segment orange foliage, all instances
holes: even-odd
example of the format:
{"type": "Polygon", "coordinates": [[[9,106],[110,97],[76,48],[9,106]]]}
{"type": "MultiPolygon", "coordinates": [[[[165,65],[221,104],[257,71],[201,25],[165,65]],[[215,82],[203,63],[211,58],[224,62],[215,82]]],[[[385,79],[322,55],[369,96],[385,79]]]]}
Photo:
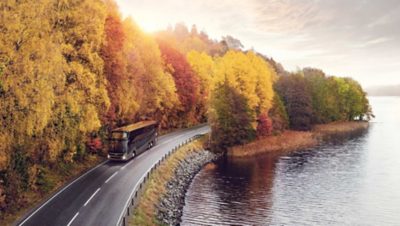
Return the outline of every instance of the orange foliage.
{"type": "Polygon", "coordinates": [[[159,45],[164,60],[166,65],[167,71],[172,74],[174,79],[177,90],[178,95],[181,105],[181,110],[186,114],[187,118],[191,123],[195,123],[195,114],[194,110],[199,99],[199,80],[192,69],[185,56],[175,49],[164,42],[160,40],[159,45]]]}
{"type": "Polygon", "coordinates": [[[126,66],[126,62],[123,58],[122,52],[125,40],[125,36],[120,15],[116,12],[115,5],[110,5],[110,12],[106,19],[105,24],[105,43],[102,49],[102,57],[104,61],[104,70],[108,83],[107,88],[111,103],[109,110],[106,115],[107,121],[111,122],[117,119],[118,106],[119,98],[116,91],[117,91],[116,87],[120,87],[122,83],[126,80],[124,71],[126,66]]]}

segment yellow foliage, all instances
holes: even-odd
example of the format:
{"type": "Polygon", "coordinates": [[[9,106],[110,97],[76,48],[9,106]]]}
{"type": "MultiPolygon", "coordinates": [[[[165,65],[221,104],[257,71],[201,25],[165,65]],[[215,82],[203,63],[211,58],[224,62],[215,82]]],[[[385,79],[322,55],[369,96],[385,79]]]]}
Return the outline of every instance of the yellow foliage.
{"type": "Polygon", "coordinates": [[[199,102],[200,108],[200,114],[205,114],[208,108],[209,94],[213,87],[213,80],[215,72],[215,64],[212,58],[206,53],[192,50],[187,55],[187,59],[193,70],[199,78],[200,84],[200,104],[199,102]]]}
{"type": "Polygon", "coordinates": [[[153,37],[141,31],[139,27],[129,18],[124,21],[124,29],[127,35],[126,40],[125,54],[127,59],[131,59],[129,68],[133,81],[133,85],[136,89],[136,93],[134,99],[137,103],[138,107],[136,115],[154,117],[154,114],[158,111],[164,112],[174,107],[178,102],[175,84],[172,75],[163,70],[163,63],[160,51],[156,42],[153,37]]]}
{"type": "Polygon", "coordinates": [[[252,52],[245,53],[231,50],[227,52],[224,56],[216,59],[216,71],[214,81],[215,84],[220,84],[226,80],[230,86],[236,88],[239,92],[247,98],[250,109],[255,109],[257,113],[267,111],[271,106],[271,104],[274,93],[272,85],[276,76],[275,72],[267,62],[259,56],[252,52]]]}
{"type": "Polygon", "coordinates": [[[81,123],[79,126],[80,131],[84,133],[98,130],[100,128],[101,124],[100,120],[97,118],[93,118],[93,116],[97,114],[97,109],[92,105],[88,105],[82,109],[82,122],[86,122],[85,123],[81,123]]]}
{"type": "Polygon", "coordinates": [[[251,65],[257,74],[257,80],[258,80],[256,88],[256,92],[259,98],[260,98],[259,109],[260,112],[264,112],[268,111],[271,107],[274,94],[273,87],[273,83],[276,81],[277,77],[276,73],[272,66],[266,61],[259,56],[251,51],[246,54],[249,59],[250,59],[251,65]]]}
{"type": "Polygon", "coordinates": [[[45,14],[51,9],[50,1],[41,1],[12,1],[2,2],[0,6],[1,14],[0,26],[6,35],[0,35],[0,63],[5,66],[2,78],[2,89],[4,89],[4,93],[0,95],[0,123],[3,129],[0,132],[0,136],[3,134],[12,134],[12,144],[20,144],[24,142],[26,138],[35,135],[40,135],[53,115],[52,108],[55,102],[57,89],[62,82],[61,76],[62,70],[62,63],[59,50],[55,41],[54,37],[50,36],[51,30],[51,25],[45,14]]]}
{"type": "Polygon", "coordinates": [[[208,48],[207,43],[206,43],[197,36],[190,36],[187,38],[179,45],[181,52],[186,53],[190,53],[188,52],[195,51],[202,52],[207,50],[208,48]]]}
{"type": "Polygon", "coordinates": [[[193,50],[188,53],[187,56],[188,61],[192,68],[199,77],[200,79],[201,85],[201,89],[203,89],[203,93],[208,93],[211,87],[213,78],[215,73],[215,65],[213,59],[207,53],[203,52],[198,52],[193,50]]]}
{"type": "Polygon", "coordinates": [[[8,150],[10,146],[10,137],[6,134],[0,133],[0,170],[5,170],[7,166],[9,156],[6,154],[9,152],[8,150]]]}
{"type": "Polygon", "coordinates": [[[0,132],[0,136],[3,140],[9,135],[7,148],[1,148],[1,156],[8,156],[13,147],[24,146],[27,153],[33,155],[37,149],[44,149],[53,161],[64,149],[70,149],[85,133],[97,130],[100,126],[100,113],[107,109],[109,104],[103,71],[103,61],[99,54],[104,37],[105,6],[103,2],[97,0],[71,1],[57,1],[56,5],[53,0],[23,1],[15,1],[11,0],[0,2],[0,27],[2,31],[0,38],[0,63],[2,72],[0,98],[0,125],[4,128],[0,132]],[[42,141],[43,136],[53,142],[42,141]],[[46,144],[50,148],[45,148],[40,145],[46,144]]]}
{"type": "Polygon", "coordinates": [[[49,156],[49,161],[55,161],[59,152],[59,150],[63,148],[63,143],[59,141],[61,140],[55,139],[47,138],[45,144],[46,142],[46,146],[48,149],[49,156]]]}

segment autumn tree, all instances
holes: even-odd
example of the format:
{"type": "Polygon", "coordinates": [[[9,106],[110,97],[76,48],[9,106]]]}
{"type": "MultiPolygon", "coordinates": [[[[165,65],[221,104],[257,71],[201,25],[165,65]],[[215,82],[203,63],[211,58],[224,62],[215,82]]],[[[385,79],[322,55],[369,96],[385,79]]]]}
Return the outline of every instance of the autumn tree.
{"type": "Polygon", "coordinates": [[[272,123],[272,132],[275,133],[280,133],[289,128],[289,120],[284,103],[278,93],[275,93],[272,103],[272,106],[268,113],[268,117],[271,119],[272,123]]]}
{"type": "Polygon", "coordinates": [[[184,119],[179,123],[188,124],[193,124],[198,121],[196,111],[196,106],[199,100],[199,80],[187,60],[185,56],[175,49],[164,42],[160,40],[159,44],[162,55],[166,65],[167,72],[173,75],[175,83],[179,100],[181,105],[178,109],[178,113],[177,118],[184,119]]]}
{"type": "Polygon", "coordinates": [[[43,14],[51,9],[49,4],[43,1],[33,3],[29,1],[14,2],[10,1],[1,3],[1,16],[0,27],[5,35],[1,35],[0,48],[0,57],[2,68],[0,105],[2,129],[3,136],[10,136],[14,143],[22,144],[31,136],[41,134],[52,116],[52,109],[56,100],[56,90],[62,83],[62,60],[54,38],[50,36],[51,32],[51,25],[49,20],[43,14]],[[33,7],[37,7],[37,11],[28,10],[33,7]]]}
{"type": "Polygon", "coordinates": [[[0,8],[1,12],[0,28],[3,34],[0,38],[0,57],[3,73],[1,78],[0,111],[0,123],[4,129],[0,130],[0,140],[2,164],[5,168],[6,200],[8,204],[18,203],[14,194],[30,188],[35,188],[39,174],[38,168],[42,166],[55,167],[58,161],[69,162],[76,160],[85,154],[85,141],[87,134],[96,130],[101,126],[100,113],[108,107],[108,99],[103,71],[103,61],[100,56],[100,48],[102,44],[105,18],[105,9],[102,1],[88,0],[76,2],[68,1],[42,1],[11,1],[1,2],[0,8]]]}
{"type": "Polygon", "coordinates": [[[267,113],[263,113],[259,115],[257,119],[257,126],[256,130],[257,134],[257,137],[262,137],[267,136],[272,134],[274,128],[273,127],[273,122],[267,113]]]}
{"type": "Polygon", "coordinates": [[[48,151],[41,148],[40,142],[46,139],[46,128],[50,125],[55,114],[54,110],[57,106],[59,94],[64,84],[63,75],[63,63],[57,37],[53,35],[52,24],[48,17],[47,13],[52,11],[51,1],[1,1],[0,6],[0,28],[1,32],[0,41],[0,123],[1,128],[0,133],[0,175],[2,182],[0,190],[5,190],[5,201],[0,206],[11,208],[16,205],[21,198],[18,194],[27,189],[35,182],[35,173],[32,166],[38,163],[35,156],[43,150],[48,155],[48,151]]]}
{"type": "Polygon", "coordinates": [[[261,113],[266,112],[272,107],[272,102],[274,95],[273,85],[276,80],[276,74],[274,70],[269,63],[260,56],[251,51],[246,54],[248,59],[250,60],[251,66],[256,72],[256,77],[257,83],[255,91],[256,95],[258,96],[260,100],[258,108],[256,108],[256,111],[261,113]]]}
{"type": "MultiPolygon", "coordinates": [[[[222,57],[216,59],[216,66],[214,78],[215,89],[229,90],[225,87],[236,91],[237,95],[242,96],[243,100],[250,110],[249,112],[245,106],[241,110],[243,115],[252,114],[252,115],[246,118],[252,121],[250,123],[252,130],[257,129],[258,136],[263,136],[271,134],[273,129],[273,125],[268,113],[272,105],[272,101],[274,96],[273,85],[276,76],[275,72],[271,67],[264,59],[252,51],[245,53],[237,51],[229,51],[222,57]]],[[[220,95],[217,91],[211,95],[220,95]]],[[[238,128],[231,128],[232,130],[243,128],[239,126],[238,128]]],[[[218,121],[222,120],[222,115],[218,121]]],[[[229,101],[228,97],[225,101],[229,101]]]]}
{"type": "Polygon", "coordinates": [[[196,107],[196,113],[201,117],[201,121],[205,121],[207,116],[207,111],[209,107],[209,99],[210,91],[213,87],[213,82],[215,70],[215,64],[213,60],[209,55],[204,52],[191,51],[187,55],[187,59],[194,72],[198,76],[200,84],[199,91],[199,99],[198,103],[196,107]]]}
{"type": "Polygon", "coordinates": [[[216,60],[216,65],[215,84],[220,83],[226,80],[230,86],[237,89],[239,93],[246,97],[248,99],[250,108],[255,109],[257,114],[267,111],[271,107],[271,103],[274,93],[272,86],[275,75],[275,73],[265,61],[252,52],[245,53],[234,51],[229,51],[222,57],[216,60]]]}
{"type": "Polygon", "coordinates": [[[167,43],[177,49],[180,53],[186,54],[191,51],[204,52],[211,56],[223,56],[228,49],[227,43],[223,40],[219,41],[208,38],[210,37],[203,31],[199,31],[194,24],[190,30],[184,23],[178,23],[173,27],[171,26],[167,29],[163,31],[157,32],[156,36],[158,40],[162,40],[163,42],[167,43]]]}
{"type": "Polygon", "coordinates": [[[340,115],[338,107],[338,103],[337,90],[335,86],[322,70],[311,68],[306,68],[301,71],[304,75],[307,86],[311,94],[312,99],[313,115],[312,121],[314,124],[321,123],[327,123],[339,120],[340,119],[340,115]]]}
{"type": "Polygon", "coordinates": [[[212,137],[212,142],[215,149],[223,151],[232,146],[246,143],[255,138],[255,130],[252,124],[254,120],[254,112],[248,104],[248,102],[245,96],[239,93],[237,89],[229,85],[228,81],[225,81],[216,85],[213,91],[212,105],[212,109],[210,113],[211,117],[212,137]]]}
{"type": "Polygon", "coordinates": [[[300,73],[292,74],[288,76],[284,76],[280,77],[276,85],[276,89],[278,93],[282,98],[286,108],[289,118],[290,128],[297,130],[310,130],[312,125],[312,100],[303,75],[300,73]]]}
{"type": "MultiPolygon", "coordinates": [[[[175,107],[179,103],[177,92],[178,85],[175,84],[175,78],[173,73],[164,67],[164,63],[161,52],[155,39],[148,34],[144,33],[133,20],[129,18],[124,21],[124,29],[127,34],[126,46],[124,51],[128,66],[127,71],[133,79],[134,84],[129,89],[136,89],[135,99],[138,105],[138,109],[133,119],[138,120],[145,118],[150,118],[158,120],[165,129],[168,125],[168,115],[175,107]]],[[[193,80],[193,86],[197,87],[197,80],[193,80]]]]}
{"type": "Polygon", "coordinates": [[[105,25],[106,40],[102,50],[102,56],[104,60],[104,67],[108,82],[107,88],[111,101],[111,105],[108,115],[107,125],[112,127],[129,123],[142,119],[151,118],[160,121],[164,127],[167,122],[165,116],[174,106],[177,102],[176,88],[171,74],[164,71],[163,64],[160,51],[156,42],[153,37],[143,32],[131,18],[122,20],[115,3],[111,1],[108,4],[108,14],[105,25]]]}
{"type": "Polygon", "coordinates": [[[109,97],[111,101],[110,107],[106,115],[106,123],[111,127],[122,124],[135,114],[138,108],[135,98],[136,90],[134,83],[133,75],[130,75],[127,70],[128,66],[128,60],[124,51],[130,51],[125,49],[126,43],[126,37],[127,35],[120,15],[116,4],[112,1],[107,1],[107,16],[105,22],[105,40],[101,51],[104,62],[104,71],[107,81],[107,89],[109,97]]]}
{"type": "Polygon", "coordinates": [[[85,153],[84,148],[85,138],[88,133],[98,130],[101,125],[101,114],[107,110],[109,106],[109,100],[106,88],[106,80],[103,71],[103,61],[100,54],[103,41],[104,41],[104,22],[106,18],[106,9],[103,1],[98,0],[70,1],[60,1],[54,2],[53,7],[54,16],[51,21],[53,30],[57,35],[60,45],[63,63],[63,77],[64,85],[59,94],[59,102],[54,110],[55,116],[52,120],[51,126],[49,126],[47,133],[49,137],[44,144],[51,154],[49,159],[53,159],[60,154],[60,150],[67,150],[62,153],[64,160],[70,160],[75,156],[79,156],[85,153]]]}

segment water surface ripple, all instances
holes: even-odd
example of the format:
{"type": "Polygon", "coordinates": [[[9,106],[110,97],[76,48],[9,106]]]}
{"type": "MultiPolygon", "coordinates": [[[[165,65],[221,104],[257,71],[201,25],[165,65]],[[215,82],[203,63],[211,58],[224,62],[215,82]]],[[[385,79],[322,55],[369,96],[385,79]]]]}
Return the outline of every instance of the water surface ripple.
{"type": "Polygon", "coordinates": [[[216,163],[209,164],[196,176],[187,193],[182,220],[182,225],[400,225],[400,98],[390,97],[369,98],[377,118],[372,122],[368,132],[358,137],[341,143],[325,145],[313,149],[286,155],[267,155],[251,159],[242,160],[232,159],[222,159],[216,163]]]}

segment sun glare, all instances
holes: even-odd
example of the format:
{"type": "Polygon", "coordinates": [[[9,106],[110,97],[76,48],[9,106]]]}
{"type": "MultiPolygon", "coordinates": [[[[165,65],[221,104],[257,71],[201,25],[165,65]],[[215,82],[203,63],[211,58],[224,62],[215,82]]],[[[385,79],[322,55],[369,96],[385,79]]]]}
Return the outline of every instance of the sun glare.
{"type": "Polygon", "coordinates": [[[167,26],[166,24],[158,22],[159,21],[151,20],[142,20],[136,19],[134,18],[135,22],[136,21],[143,31],[150,33],[165,29],[167,26]]]}

